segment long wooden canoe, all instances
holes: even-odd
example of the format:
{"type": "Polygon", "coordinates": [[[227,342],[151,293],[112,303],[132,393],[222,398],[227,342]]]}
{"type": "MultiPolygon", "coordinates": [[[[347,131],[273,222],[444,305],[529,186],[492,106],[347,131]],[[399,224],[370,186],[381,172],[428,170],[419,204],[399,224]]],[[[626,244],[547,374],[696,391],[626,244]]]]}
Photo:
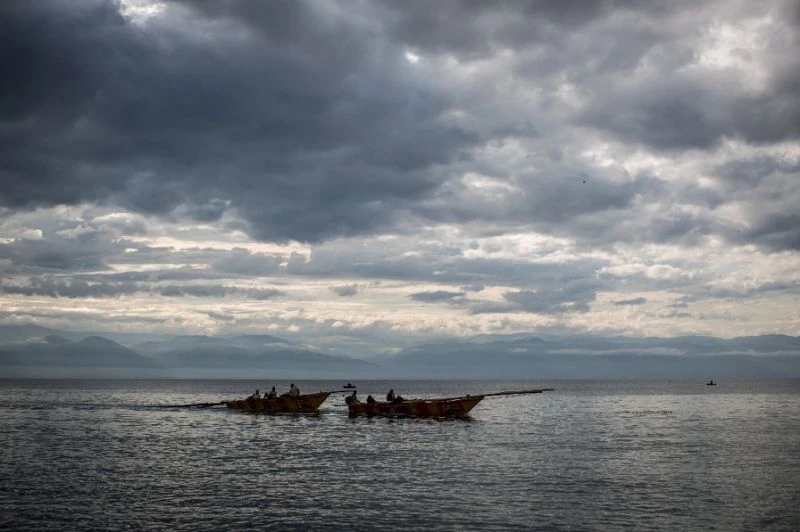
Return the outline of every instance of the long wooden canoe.
{"type": "Polygon", "coordinates": [[[405,400],[401,402],[378,402],[370,404],[363,402],[350,402],[348,405],[350,417],[364,416],[371,417],[375,416],[384,417],[421,417],[444,418],[467,418],[470,410],[483,399],[485,395],[474,395],[461,397],[426,400],[418,399],[405,400]]]}
{"type": "Polygon", "coordinates": [[[273,414],[286,413],[316,413],[321,405],[328,397],[333,392],[327,391],[301,395],[295,397],[283,396],[272,398],[262,398],[258,399],[251,397],[244,399],[223,402],[228,408],[241,410],[249,412],[273,414]]]}
{"type": "Polygon", "coordinates": [[[403,417],[448,418],[464,419],[469,418],[469,413],[484,397],[541,393],[552,389],[530,390],[499,392],[476,395],[468,395],[460,397],[433,399],[411,399],[398,402],[376,402],[371,404],[357,401],[348,403],[349,417],[365,416],[370,417],[403,417]]]}

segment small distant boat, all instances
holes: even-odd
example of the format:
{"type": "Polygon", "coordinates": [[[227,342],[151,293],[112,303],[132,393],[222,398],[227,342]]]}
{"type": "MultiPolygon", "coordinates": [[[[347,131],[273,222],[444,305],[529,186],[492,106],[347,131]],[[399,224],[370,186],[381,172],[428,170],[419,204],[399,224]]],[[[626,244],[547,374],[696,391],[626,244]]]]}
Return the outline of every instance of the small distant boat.
{"type": "Polygon", "coordinates": [[[318,393],[304,394],[293,397],[286,395],[270,398],[257,398],[251,397],[244,399],[225,401],[224,403],[228,408],[240,410],[248,412],[273,414],[290,413],[316,413],[321,405],[328,397],[333,392],[327,391],[316,392],[318,393]]]}
{"type": "Polygon", "coordinates": [[[343,385],[343,388],[346,389],[353,389],[357,388],[357,386],[352,384],[349,381],[347,384],[343,385]]]}
{"type": "Polygon", "coordinates": [[[712,380],[711,380],[705,384],[708,386],[714,386],[717,384],[712,380]]]}
{"type": "Polygon", "coordinates": [[[544,391],[551,391],[552,389],[531,390],[503,392],[457,397],[433,399],[407,399],[388,402],[377,402],[371,403],[348,400],[349,418],[362,416],[371,417],[406,418],[439,418],[468,419],[471,410],[486,397],[494,396],[542,393],[544,391]]]}

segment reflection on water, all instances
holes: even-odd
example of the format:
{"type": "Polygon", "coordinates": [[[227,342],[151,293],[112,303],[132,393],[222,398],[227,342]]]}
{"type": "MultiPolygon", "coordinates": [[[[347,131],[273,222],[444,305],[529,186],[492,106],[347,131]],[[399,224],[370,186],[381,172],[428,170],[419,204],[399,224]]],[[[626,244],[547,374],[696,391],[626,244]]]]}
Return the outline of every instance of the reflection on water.
{"type": "MultiPolygon", "coordinates": [[[[0,381],[0,528],[35,529],[342,529],[512,530],[517,529],[800,529],[800,381],[722,383],[706,388],[703,381],[580,381],[546,382],[423,381],[359,383],[359,395],[383,396],[390,386],[406,397],[438,397],[536,387],[557,388],[546,394],[487,398],[472,411],[472,421],[348,419],[342,395],[331,396],[318,416],[254,416],[221,408],[191,409],[153,408],[158,405],[212,402],[243,396],[273,383],[233,381],[0,381]]],[[[305,392],[342,387],[342,382],[300,382],[305,392]]]]}

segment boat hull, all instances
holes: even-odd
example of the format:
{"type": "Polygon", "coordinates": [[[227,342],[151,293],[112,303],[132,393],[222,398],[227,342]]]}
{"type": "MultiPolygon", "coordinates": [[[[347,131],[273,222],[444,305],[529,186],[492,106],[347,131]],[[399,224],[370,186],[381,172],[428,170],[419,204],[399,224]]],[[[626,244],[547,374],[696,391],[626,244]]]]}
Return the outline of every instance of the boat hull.
{"type": "Polygon", "coordinates": [[[377,402],[372,404],[357,402],[348,404],[350,417],[364,416],[369,417],[386,417],[399,418],[403,417],[418,418],[454,418],[463,419],[469,417],[469,412],[483,399],[484,394],[464,397],[427,400],[408,400],[400,402],[377,402]]]}
{"type": "Polygon", "coordinates": [[[250,398],[238,400],[226,401],[225,404],[228,408],[249,412],[256,413],[279,414],[284,413],[316,413],[321,405],[332,392],[316,392],[318,393],[307,394],[294,397],[286,397],[282,396],[274,398],[250,398]]]}

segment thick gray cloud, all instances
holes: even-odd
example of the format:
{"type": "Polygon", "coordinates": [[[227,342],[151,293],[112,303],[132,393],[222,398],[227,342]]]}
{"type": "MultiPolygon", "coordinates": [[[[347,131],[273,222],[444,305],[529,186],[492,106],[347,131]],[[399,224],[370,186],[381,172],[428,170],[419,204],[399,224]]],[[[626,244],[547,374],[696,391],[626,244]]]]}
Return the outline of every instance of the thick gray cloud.
{"type": "Polygon", "coordinates": [[[149,294],[156,293],[165,297],[183,297],[220,298],[228,296],[235,296],[258,300],[267,300],[286,295],[284,291],[275,289],[245,288],[215,284],[197,285],[164,285],[153,283],[151,278],[137,283],[103,280],[89,281],[79,278],[64,280],[47,275],[30,277],[25,284],[0,283],[0,293],[30,296],[43,296],[59,298],[110,298],[136,294],[149,294]]]}
{"type": "Polygon", "coordinates": [[[409,296],[412,300],[424,302],[433,302],[452,301],[456,299],[463,298],[466,294],[463,292],[441,291],[430,291],[428,292],[422,292],[414,293],[409,296]]]}
{"type": "MultiPolygon", "coordinates": [[[[764,143],[800,138],[800,86],[796,75],[782,75],[766,93],[748,96],[734,78],[710,79],[682,78],[680,74],[652,79],[633,87],[614,87],[596,92],[580,119],[590,125],[611,131],[625,142],[646,144],[654,148],[671,149],[710,148],[727,137],[738,137],[751,142],[764,143]]],[[[794,70],[800,68],[800,61],[785,67],[794,70]]]]}
{"type": "Polygon", "coordinates": [[[643,297],[634,298],[625,300],[619,300],[612,303],[617,306],[629,306],[642,305],[646,303],[647,299],[643,297]]]}
{"type": "Polygon", "coordinates": [[[258,300],[268,300],[285,295],[285,292],[277,289],[267,289],[245,288],[215,285],[192,286],[190,285],[170,285],[159,288],[160,295],[168,297],[182,297],[187,296],[213,298],[224,297],[230,295],[242,296],[258,300]]]}
{"type": "Polygon", "coordinates": [[[107,234],[99,234],[95,231],[80,234],[73,238],[67,238],[56,236],[39,240],[25,239],[18,239],[8,243],[0,243],[0,259],[8,259],[12,265],[31,271],[62,270],[66,271],[79,270],[90,270],[105,269],[107,261],[112,257],[122,252],[125,246],[121,243],[109,242],[107,234]]]}
{"type": "Polygon", "coordinates": [[[142,290],[142,287],[134,283],[89,283],[83,280],[74,280],[66,281],[47,276],[32,277],[26,285],[9,285],[5,283],[0,284],[0,292],[8,294],[16,294],[30,296],[62,297],[71,299],[88,297],[99,298],[116,297],[133,294],[142,290]]]}
{"type": "MultiPolygon", "coordinates": [[[[796,2],[767,2],[749,5],[738,2],[629,2],[625,1],[551,2],[467,2],[461,1],[386,3],[393,15],[386,27],[392,36],[423,51],[453,54],[464,59],[492,55],[503,49],[514,49],[522,58],[514,70],[537,85],[568,82],[574,83],[587,100],[576,120],[612,132],[625,141],[666,149],[708,148],[725,137],[738,136],[757,143],[800,138],[800,62],[797,52],[800,47],[796,32],[766,34],[766,46],[773,49],[770,83],[754,95],[730,69],[689,70],[690,62],[697,60],[696,38],[688,32],[715,17],[723,23],[728,16],[736,25],[745,16],[797,17],[796,2]],[[635,69],[651,68],[649,76],[633,76],[635,69]]],[[[738,53],[749,54],[744,44],[738,53]]]]}
{"type": "Polygon", "coordinates": [[[208,320],[197,327],[321,327],[320,336],[342,335],[347,328],[442,331],[442,325],[474,332],[546,324],[552,327],[646,327],[595,317],[595,308],[621,318],[632,305],[666,309],[657,319],[684,318],[683,306],[710,325],[727,311],[710,307],[762,299],[778,308],[797,293],[796,253],[800,248],[800,31],[800,9],[794,0],[622,1],[330,1],[178,0],[146,6],[147,0],[11,0],[0,4],[2,82],[0,89],[0,293],[25,316],[24,299],[119,298],[209,307],[175,314],[175,320],[208,320]],[[234,314],[228,305],[250,299],[234,314]]]}
{"type": "Polygon", "coordinates": [[[335,286],[330,289],[340,297],[352,297],[358,294],[359,289],[358,285],[353,285],[335,286]]]}
{"type": "Polygon", "coordinates": [[[338,234],[360,233],[388,223],[396,206],[422,195],[442,180],[430,167],[451,160],[461,148],[474,144],[474,136],[447,122],[442,115],[448,108],[446,94],[410,74],[400,49],[375,45],[375,36],[346,24],[330,30],[322,13],[315,13],[302,3],[261,4],[266,19],[283,28],[287,19],[296,20],[297,31],[276,42],[272,31],[248,32],[217,21],[185,14],[174,25],[156,24],[138,27],[121,17],[110,2],[82,0],[62,3],[4,3],[2,28],[7,44],[4,77],[13,81],[3,85],[2,142],[5,153],[0,201],[15,208],[106,199],[137,210],[164,214],[184,202],[189,205],[186,213],[203,220],[216,220],[227,207],[238,209],[250,223],[253,235],[266,240],[314,240],[338,234]],[[189,31],[203,25],[219,38],[213,41],[198,39],[189,31]]]}
{"type": "Polygon", "coordinates": [[[798,218],[796,205],[800,197],[800,158],[784,156],[762,156],[728,160],[713,170],[726,191],[729,201],[749,202],[752,206],[748,228],[721,228],[720,232],[726,234],[729,240],[737,243],[756,242],[767,248],[800,250],[800,225],[798,218]]]}
{"type": "MultiPolygon", "coordinates": [[[[656,4],[648,2],[409,2],[343,3],[223,1],[189,1],[167,4],[164,14],[138,25],[121,14],[117,3],[99,0],[67,2],[5,2],[0,8],[5,81],[0,93],[1,203],[16,208],[97,200],[144,212],[180,215],[213,222],[229,211],[241,214],[251,235],[265,241],[321,241],[332,237],[385,231],[409,212],[436,221],[490,220],[496,223],[527,223],[541,231],[582,235],[581,215],[611,213],[627,208],[651,186],[640,175],[622,179],[573,162],[502,174],[525,192],[502,205],[481,209],[464,202],[451,175],[471,160],[475,149],[510,136],[537,141],[544,127],[533,122],[589,125],[626,142],[663,150],[709,149],[730,136],[761,144],[799,138],[800,132],[800,69],[797,34],[785,25],[762,45],[773,51],[760,90],[749,90],[730,69],[687,68],[698,55],[686,33],[713,15],[736,22],[738,17],[797,17],[790,1],[748,6],[735,1],[656,4]],[[513,49],[509,65],[520,84],[540,91],[529,109],[513,108],[517,103],[482,76],[463,86],[425,76],[403,55],[410,51],[440,62],[448,56],[467,64],[497,57],[513,49]],[[517,125],[500,121],[473,128],[455,115],[480,117],[482,107],[527,117],[517,125]],[[555,97],[567,82],[584,102],[570,109],[555,97]]],[[[691,226],[695,234],[718,232],[735,240],[761,241],[772,247],[795,247],[796,236],[783,229],[792,217],[782,209],[764,214],[760,227],[748,232],[727,232],[702,219],[654,220],[651,239],[683,239],[691,226]]],[[[626,232],[605,231],[603,240],[628,239],[626,232]]]]}
{"type": "Polygon", "coordinates": [[[582,280],[562,283],[558,288],[544,287],[535,291],[525,291],[509,292],[504,295],[505,299],[520,308],[511,310],[515,311],[520,310],[534,313],[545,314],[571,312],[588,312],[590,303],[596,299],[597,290],[605,286],[603,282],[595,280],[582,280]]]}

